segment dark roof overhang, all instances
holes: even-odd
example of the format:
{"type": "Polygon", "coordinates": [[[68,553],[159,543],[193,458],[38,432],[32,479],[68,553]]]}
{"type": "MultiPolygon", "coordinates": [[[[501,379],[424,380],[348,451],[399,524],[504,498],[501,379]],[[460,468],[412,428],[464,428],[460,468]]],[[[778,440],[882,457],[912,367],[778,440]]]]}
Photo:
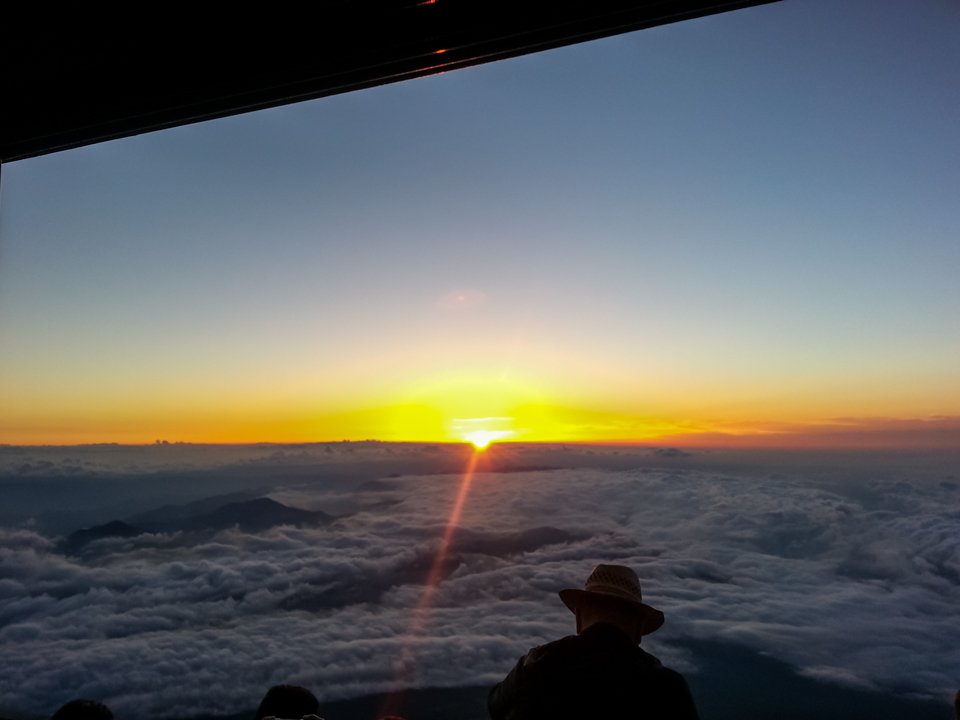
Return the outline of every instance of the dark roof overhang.
{"type": "Polygon", "coordinates": [[[652,0],[627,2],[612,0],[554,1],[402,0],[321,2],[295,11],[286,7],[258,7],[246,14],[234,5],[217,17],[215,5],[187,9],[150,4],[96,14],[86,5],[44,10],[57,13],[55,22],[42,16],[5,29],[0,160],[7,162],[175,126],[306,100],[502,59],[620,33],[775,1],[771,0],[652,0]]]}

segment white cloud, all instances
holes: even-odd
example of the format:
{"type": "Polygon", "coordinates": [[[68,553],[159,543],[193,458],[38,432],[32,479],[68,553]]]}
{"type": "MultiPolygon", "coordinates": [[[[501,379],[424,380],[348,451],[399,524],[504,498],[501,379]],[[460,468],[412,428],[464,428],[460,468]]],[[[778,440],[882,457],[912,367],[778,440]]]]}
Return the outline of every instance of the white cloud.
{"type": "MultiPolygon", "coordinates": [[[[793,664],[808,676],[854,686],[942,693],[953,687],[960,672],[960,515],[957,490],[936,485],[876,484],[858,499],[789,478],[749,479],[703,472],[561,470],[476,476],[461,521],[472,532],[502,535],[549,524],[581,538],[513,556],[468,555],[437,591],[424,637],[417,644],[415,683],[423,687],[495,683],[528,648],[572,632],[572,617],[555,595],[563,587],[578,586],[597,562],[618,562],[638,569],[647,601],[665,611],[667,623],[643,645],[679,670],[695,672],[689,652],[672,643],[689,638],[739,643],[793,664]]],[[[47,714],[73,696],[99,697],[119,713],[150,717],[238,712],[255,705],[266,688],[281,681],[307,685],[325,700],[384,690],[390,686],[411,617],[460,482],[454,475],[390,479],[393,490],[357,494],[358,514],[321,529],[278,528],[257,536],[229,530],[196,547],[185,547],[181,538],[157,535],[95,541],[80,559],[59,555],[51,542],[28,530],[0,531],[0,706],[47,714]]],[[[296,497],[319,508],[328,494],[300,488],[296,497]]]]}

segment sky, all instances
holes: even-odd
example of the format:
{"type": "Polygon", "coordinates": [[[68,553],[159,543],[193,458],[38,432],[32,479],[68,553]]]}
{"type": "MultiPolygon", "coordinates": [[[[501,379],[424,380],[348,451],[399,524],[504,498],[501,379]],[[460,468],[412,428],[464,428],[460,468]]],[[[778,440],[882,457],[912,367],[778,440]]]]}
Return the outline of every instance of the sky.
{"type": "Polygon", "coordinates": [[[761,445],[960,446],[960,114],[960,5],[950,0],[787,0],[780,2],[334,97],[159,132],[3,165],[0,202],[0,443],[18,444],[379,440],[458,441],[479,431],[487,439],[761,445]]]}

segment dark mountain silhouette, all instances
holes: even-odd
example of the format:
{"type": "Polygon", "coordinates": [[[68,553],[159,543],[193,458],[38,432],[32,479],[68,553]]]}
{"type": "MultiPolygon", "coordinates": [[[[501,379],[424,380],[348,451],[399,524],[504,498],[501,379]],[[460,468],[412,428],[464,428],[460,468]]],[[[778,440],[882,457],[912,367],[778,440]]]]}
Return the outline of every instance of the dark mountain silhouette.
{"type": "MultiPolygon", "coordinates": [[[[392,483],[377,479],[373,479],[365,482],[359,485],[357,489],[363,492],[379,492],[392,491],[398,489],[396,485],[392,483]]],[[[390,476],[391,478],[396,477],[400,477],[398,473],[390,476]]]]}
{"type": "Polygon", "coordinates": [[[209,497],[185,504],[169,504],[129,518],[128,522],[149,532],[160,532],[190,518],[209,514],[230,503],[242,502],[255,499],[262,496],[264,491],[255,492],[237,492],[209,497]]]}
{"type": "Polygon", "coordinates": [[[217,531],[239,526],[241,531],[251,533],[260,532],[279,525],[312,526],[329,524],[335,517],[321,511],[309,511],[286,506],[268,498],[260,498],[243,502],[228,503],[208,514],[191,517],[174,524],[177,529],[189,532],[217,531]]]}
{"type": "Polygon", "coordinates": [[[87,544],[95,540],[111,537],[127,538],[139,535],[142,531],[138,528],[118,520],[116,520],[103,525],[82,529],[70,534],[62,544],[63,549],[68,552],[75,552],[87,544]]]}
{"type": "Polygon", "coordinates": [[[698,672],[685,675],[702,717],[714,720],[806,720],[813,717],[822,720],[865,718],[873,720],[952,720],[953,714],[947,703],[941,700],[930,700],[910,694],[910,688],[902,688],[902,694],[874,691],[825,682],[801,675],[791,665],[741,646],[711,641],[680,640],[673,643],[692,652],[692,661],[698,668],[698,672]]]}
{"type": "Polygon", "coordinates": [[[336,517],[320,511],[309,511],[287,506],[271,499],[262,497],[249,499],[242,493],[231,495],[208,498],[182,506],[168,505],[132,518],[144,531],[159,533],[183,532],[188,533],[214,532],[238,526],[242,531],[253,533],[281,525],[308,526],[326,525],[336,517]],[[226,501],[238,497],[243,498],[238,501],[226,501]]]}
{"type": "Polygon", "coordinates": [[[110,537],[132,537],[145,533],[184,533],[186,542],[195,542],[221,530],[237,527],[243,532],[255,533],[283,525],[291,525],[299,527],[314,527],[328,524],[337,518],[321,511],[309,511],[287,506],[268,498],[259,498],[224,504],[222,497],[209,498],[183,506],[165,506],[156,510],[136,516],[137,525],[116,520],[106,524],[76,531],[60,543],[61,552],[76,553],[94,540],[110,537]]]}

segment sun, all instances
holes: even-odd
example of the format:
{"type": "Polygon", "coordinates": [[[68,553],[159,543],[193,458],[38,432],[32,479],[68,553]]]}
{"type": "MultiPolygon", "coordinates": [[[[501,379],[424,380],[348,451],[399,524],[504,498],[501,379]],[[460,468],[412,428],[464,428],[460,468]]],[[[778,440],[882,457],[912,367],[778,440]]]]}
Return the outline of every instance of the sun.
{"type": "Polygon", "coordinates": [[[448,431],[450,437],[460,439],[472,443],[478,451],[486,449],[492,442],[515,436],[517,432],[512,428],[513,418],[509,417],[496,416],[495,417],[459,418],[453,419],[448,431]]]}
{"type": "Polygon", "coordinates": [[[478,430],[463,435],[464,440],[471,442],[477,450],[483,450],[493,441],[512,435],[513,431],[500,431],[478,430]]]}

